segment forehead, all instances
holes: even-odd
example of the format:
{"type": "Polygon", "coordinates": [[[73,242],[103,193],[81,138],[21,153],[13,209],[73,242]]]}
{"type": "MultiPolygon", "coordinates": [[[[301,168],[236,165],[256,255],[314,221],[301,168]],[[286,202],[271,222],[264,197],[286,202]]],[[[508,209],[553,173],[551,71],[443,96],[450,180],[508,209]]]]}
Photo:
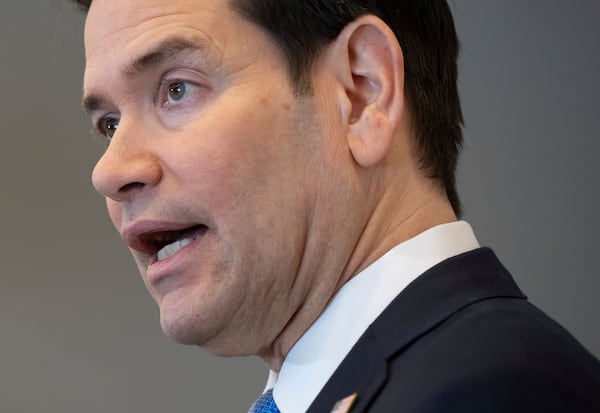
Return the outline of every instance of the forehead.
{"type": "Polygon", "coordinates": [[[141,42],[158,34],[173,31],[201,32],[210,35],[216,32],[221,26],[234,25],[242,18],[230,9],[226,0],[94,0],[88,14],[85,32],[86,57],[90,58],[100,49],[133,41],[141,42]]]}
{"type": "Polygon", "coordinates": [[[256,26],[242,17],[229,6],[228,0],[94,0],[88,14],[85,31],[86,67],[86,81],[89,72],[94,72],[94,77],[105,76],[108,70],[124,67],[133,59],[169,38],[203,39],[205,45],[210,45],[214,53],[225,51],[229,54],[239,54],[249,50],[249,44],[255,49],[258,43],[270,41],[256,26]]]}

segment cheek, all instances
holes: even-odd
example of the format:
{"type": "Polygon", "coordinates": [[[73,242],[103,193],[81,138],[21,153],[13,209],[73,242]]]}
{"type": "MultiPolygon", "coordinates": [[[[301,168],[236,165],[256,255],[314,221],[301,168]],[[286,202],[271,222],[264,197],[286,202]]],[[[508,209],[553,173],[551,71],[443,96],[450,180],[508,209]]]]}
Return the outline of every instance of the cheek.
{"type": "Polygon", "coordinates": [[[202,131],[194,130],[193,136],[204,136],[201,140],[191,145],[180,145],[187,150],[171,157],[167,161],[174,173],[188,192],[196,193],[205,205],[220,210],[226,207],[232,208],[240,206],[241,198],[245,198],[250,194],[256,194],[267,187],[267,180],[275,174],[273,162],[276,157],[277,145],[262,125],[246,125],[246,130],[237,124],[226,127],[210,127],[205,129],[219,132],[207,136],[202,131]]]}

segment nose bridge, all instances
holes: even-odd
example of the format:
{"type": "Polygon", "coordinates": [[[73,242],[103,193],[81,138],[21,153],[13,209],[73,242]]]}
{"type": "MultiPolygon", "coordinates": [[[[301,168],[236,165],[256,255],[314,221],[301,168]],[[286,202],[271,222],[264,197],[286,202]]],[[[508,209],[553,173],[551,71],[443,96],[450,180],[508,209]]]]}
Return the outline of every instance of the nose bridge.
{"type": "Polygon", "coordinates": [[[92,182],[96,190],[103,195],[117,201],[123,202],[129,200],[134,194],[148,189],[154,186],[160,181],[162,173],[157,155],[152,149],[152,142],[142,131],[131,124],[127,125],[122,119],[117,130],[105,152],[96,164],[92,174],[92,182]]]}

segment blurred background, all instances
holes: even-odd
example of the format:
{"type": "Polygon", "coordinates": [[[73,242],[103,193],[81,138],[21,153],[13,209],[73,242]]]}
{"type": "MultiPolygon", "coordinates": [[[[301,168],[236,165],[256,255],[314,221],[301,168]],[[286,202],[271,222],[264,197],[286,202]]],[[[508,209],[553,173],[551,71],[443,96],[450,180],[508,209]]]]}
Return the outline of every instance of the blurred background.
{"type": "MultiPolygon", "coordinates": [[[[140,280],[133,263],[110,224],[101,198],[90,185],[90,172],[103,147],[89,133],[90,127],[79,106],[84,65],[82,39],[84,16],[64,0],[3,0],[0,4],[0,169],[0,226],[3,233],[0,246],[0,410],[4,412],[197,412],[204,411],[243,412],[263,388],[268,371],[257,358],[230,359],[215,358],[198,349],[176,345],[164,337],[159,327],[157,309],[140,280]]],[[[462,45],[460,85],[465,118],[465,149],[459,166],[458,183],[465,209],[465,218],[473,225],[481,243],[493,247],[532,301],[571,331],[595,355],[600,357],[600,283],[598,267],[600,188],[598,121],[600,117],[600,2],[593,0],[502,0],[450,0],[462,45]]]]}

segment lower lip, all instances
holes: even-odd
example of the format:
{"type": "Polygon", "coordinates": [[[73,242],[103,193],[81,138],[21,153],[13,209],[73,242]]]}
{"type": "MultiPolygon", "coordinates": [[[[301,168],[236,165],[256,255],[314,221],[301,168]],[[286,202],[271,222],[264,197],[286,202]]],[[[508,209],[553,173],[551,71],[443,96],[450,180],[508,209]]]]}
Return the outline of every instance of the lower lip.
{"type": "Polygon", "coordinates": [[[198,246],[203,237],[204,236],[200,236],[194,240],[171,256],[162,260],[152,262],[148,267],[146,276],[149,283],[155,284],[168,277],[182,271],[188,257],[192,252],[192,250],[198,246]]]}

